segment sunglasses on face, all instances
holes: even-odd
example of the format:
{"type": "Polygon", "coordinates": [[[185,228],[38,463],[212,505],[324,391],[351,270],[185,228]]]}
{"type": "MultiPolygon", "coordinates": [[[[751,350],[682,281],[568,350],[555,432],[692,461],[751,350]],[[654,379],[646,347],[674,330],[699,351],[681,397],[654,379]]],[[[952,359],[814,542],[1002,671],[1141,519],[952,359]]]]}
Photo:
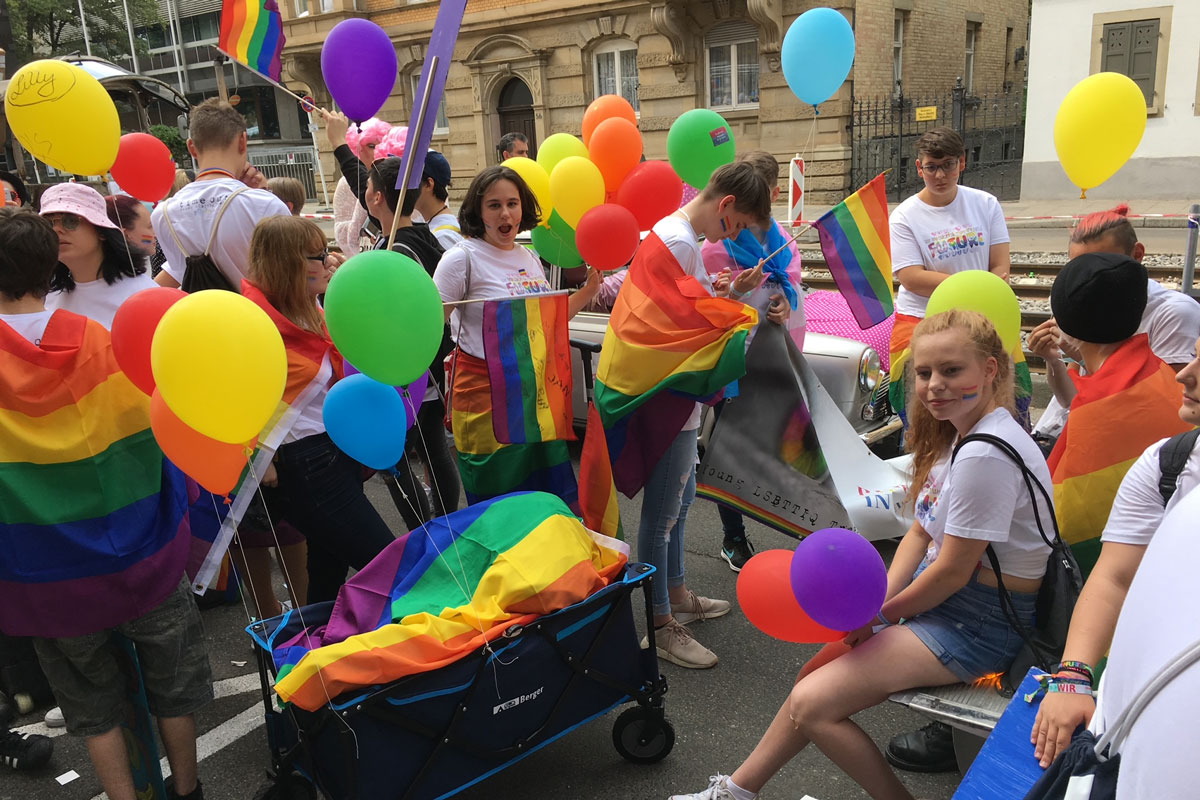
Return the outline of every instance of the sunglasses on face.
{"type": "Polygon", "coordinates": [[[922,171],[935,176],[939,174],[950,175],[957,171],[959,163],[958,159],[943,162],[920,164],[922,171]]]}
{"type": "Polygon", "coordinates": [[[15,190],[6,188],[4,191],[4,197],[5,205],[12,205],[16,206],[21,204],[20,198],[15,190]]]}
{"type": "Polygon", "coordinates": [[[71,213],[55,213],[44,215],[53,227],[60,227],[64,230],[69,232],[78,229],[81,219],[78,215],[71,213]]]}
{"type": "Polygon", "coordinates": [[[330,251],[326,250],[316,255],[310,256],[306,256],[307,260],[318,262],[323,264],[328,259],[330,251]]]}

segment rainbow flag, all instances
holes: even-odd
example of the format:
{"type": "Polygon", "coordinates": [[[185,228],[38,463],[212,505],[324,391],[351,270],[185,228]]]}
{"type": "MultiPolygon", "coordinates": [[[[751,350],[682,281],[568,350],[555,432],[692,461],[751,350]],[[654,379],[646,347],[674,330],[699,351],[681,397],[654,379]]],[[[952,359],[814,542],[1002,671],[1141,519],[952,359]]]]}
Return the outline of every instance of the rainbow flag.
{"type": "Polygon", "coordinates": [[[218,49],[233,59],[277,82],[281,81],[281,55],[285,42],[280,11],[275,0],[223,0],[221,15],[218,49]]]}
{"type": "Polygon", "coordinates": [[[160,604],[180,584],[191,545],[187,518],[188,480],[164,458],[151,432],[148,397],[128,380],[113,357],[109,333],[98,323],[60,309],[51,316],[38,347],[0,322],[0,630],[16,636],[69,637],[93,633],[138,618],[160,604]]]}
{"type": "Polygon", "coordinates": [[[1175,381],[1175,373],[1151,351],[1146,334],[1139,334],[1121,345],[1094,375],[1071,374],[1077,389],[1066,424],[1048,460],[1054,486],[1055,509],[1061,536],[1072,548],[1086,579],[1100,553],[1100,538],[1121,481],[1134,461],[1153,443],[1191,428],[1177,416],[1182,402],[1182,387],[1175,381]]]}
{"type": "Polygon", "coordinates": [[[813,226],[818,230],[822,250],[831,273],[860,328],[866,329],[885,321],[894,311],[893,281],[885,175],[881,174],[822,216],[813,226]]]}
{"type": "MultiPolygon", "coordinates": [[[[599,362],[595,388],[596,414],[605,435],[617,489],[632,498],[643,486],[653,468],[687,421],[698,400],[712,399],[745,372],[746,335],[759,322],[756,309],[734,300],[712,297],[694,276],[687,275],[666,244],[653,232],[641,244],[614,305],[599,362]]],[[[593,497],[583,503],[584,507],[603,508],[601,500],[593,497]]]]}
{"type": "Polygon", "coordinates": [[[565,292],[485,301],[483,312],[483,339],[492,399],[492,419],[496,440],[504,445],[574,439],[572,424],[572,367],[569,341],[567,296],[565,292]]]}
{"type": "Polygon", "coordinates": [[[588,407],[587,430],[593,435],[586,435],[581,456],[579,483],[579,497],[582,517],[588,528],[617,539],[624,540],[623,529],[607,440],[595,405],[589,401],[588,407]]]}
{"type": "Polygon", "coordinates": [[[538,491],[503,496],[473,505],[435,520],[397,540],[343,586],[327,620],[311,618],[318,606],[306,608],[306,629],[293,634],[288,627],[293,611],[269,644],[277,670],[276,690],[282,700],[313,711],[348,690],[387,683],[405,676],[434,670],[457,660],[502,635],[504,631],[583,600],[618,577],[628,560],[628,548],[621,542],[589,532],[559,498],[538,491]]]}

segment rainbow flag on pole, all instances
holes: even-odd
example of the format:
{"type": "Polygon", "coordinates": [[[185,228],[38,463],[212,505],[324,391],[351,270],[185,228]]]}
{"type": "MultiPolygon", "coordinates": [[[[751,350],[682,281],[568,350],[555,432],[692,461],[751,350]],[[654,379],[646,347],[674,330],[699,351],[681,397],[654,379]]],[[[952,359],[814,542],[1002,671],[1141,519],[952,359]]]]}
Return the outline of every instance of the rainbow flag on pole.
{"type": "Polygon", "coordinates": [[[567,296],[565,292],[490,300],[483,305],[483,341],[492,397],[492,418],[495,437],[501,444],[520,444],[573,439],[572,420],[572,367],[569,340],[567,296]]]}
{"type": "Polygon", "coordinates": [[[589,532],[559,498],[539,491],[500,496],[434,520],[395,541],[343,586],[327,620],[305,619],[308,629],[297,632],[286,623],[270,640],[278,675],[275,688],[281,699],[313,711],[349,689],[388,683],[408,675],[430,671],[456,661],[511,628],[580,601],[612,582],[628,561],[628,547],[614,539],[589,532]]]}
{"type": "Polygon", "coordinates": [[[821,247],[832,276],[861,329],[865,329],[885,321],[894,311],[893,281],[885,174],[881,174],[822,216],[814,225],[819,234],[821,247]]]}
{"type": "Polygon", "coordinates": [[[226,55],[276,82],[281,81],[281,54],[285,43],[281,15],[276,0],[223,0],[218,47],[226,55]]]}

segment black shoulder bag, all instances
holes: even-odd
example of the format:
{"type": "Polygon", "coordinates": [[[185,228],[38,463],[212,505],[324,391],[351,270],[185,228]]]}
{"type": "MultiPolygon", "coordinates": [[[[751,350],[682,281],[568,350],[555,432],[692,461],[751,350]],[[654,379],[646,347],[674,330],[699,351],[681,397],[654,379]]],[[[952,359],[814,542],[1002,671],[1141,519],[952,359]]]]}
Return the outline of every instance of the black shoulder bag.
{"type": "Polygon", "coordinates": [[[960,440],[954,447],[951,462],[964,444],[974,441],[989,443],[1004,452],[1020,469],[1030,497],[1039,532],[1044,542],[1051,548],[1044,577],[1036,599],[1033,629],[1029,630],[1018,618],[1011,596],[1005,586],[998,560],[993,547],[989,544],[986,551],[996,578],[1002,606],[1009,623],[1022,638],[1023,645],[1001,682],[1001,693],[1010,697],[1033,665],[1049,673],[1061,659],[1074,607],[1082,588],[1081,571],[1071,550],[1060,538],[1052,499],[1012,445],[993,434],[972,434],[960,440]],[[1038,500],[1040,494],[1048,510],[1054,533],[1053,541],[1048,537],[1043,526],[1038,500]]]}
{"type": "Polygon", "coordinates": [[[169,203],[163,204],[163,217],[174,240],[185,259],[185,270],[181,285],[183,291],[189,293],[210,289],[217,289],[236,292],[240,291],[218,267],[210,254],[211,249],[216,237],[220,222],[226,210],[234,199],[249,187],[241,187],[229,194],[221,206],[214,221],[206,248],[202,254],[190,255],[177,234],[169,215],[169,203]]]}

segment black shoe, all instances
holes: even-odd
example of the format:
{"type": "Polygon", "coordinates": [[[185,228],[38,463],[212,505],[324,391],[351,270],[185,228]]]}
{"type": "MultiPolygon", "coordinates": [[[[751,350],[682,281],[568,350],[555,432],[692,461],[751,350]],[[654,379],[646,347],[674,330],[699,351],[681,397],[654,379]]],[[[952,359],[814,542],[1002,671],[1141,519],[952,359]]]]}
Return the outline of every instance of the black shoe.
{"type": "Polygon", "coordinates": [[[200,781],[197,780],[196,786],[191,793],[184,795],[179,794],[175,788],[172,778],[168,783],[167,788],[168,800],[204,800],[203,790],[200,781]]]}
{"type": "Polygon", "coordinates": [[[744,537],[736,540],[724,539],[721,556],[734,572],[740,572],[745,563],[754,555],[754,549],[748,539],[744,537]]]}
{"type": "Polygon", "coordinates": [[[0,733],[0,764],[4,764],[16,770],[32,770],[43,766],[50,761],[53,751],[53,743],[49,737],[33,734],[21,734],[7,730],[0,733]]]}
{"type": "Polygon", "coordinates": [[[896,767],[907,771],[929,773],[952,772],[959,770],[954,751],[952,730],[948,725],[935,721],[916,731],[898,735],[892,738],[885,749],[885,755],[888,762],[896,767]]]}

